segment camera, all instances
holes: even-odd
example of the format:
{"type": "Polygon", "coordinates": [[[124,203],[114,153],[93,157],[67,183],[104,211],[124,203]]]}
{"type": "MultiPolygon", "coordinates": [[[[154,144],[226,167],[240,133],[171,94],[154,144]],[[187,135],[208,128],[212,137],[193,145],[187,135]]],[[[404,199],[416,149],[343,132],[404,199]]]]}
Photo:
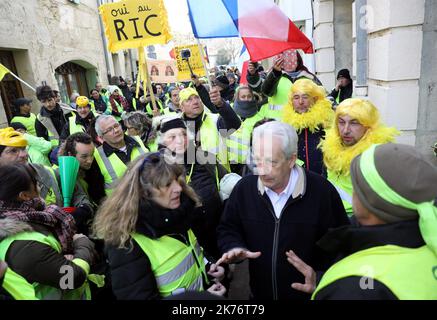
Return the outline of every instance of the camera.
{"type": "Polygon", "coordinates": [[[185,60],[186,60],[191,57],[191,53],[190,49],[183,49],[182,51],[181,49],[180,55],[181,53],[181,58],[185,60]]]}

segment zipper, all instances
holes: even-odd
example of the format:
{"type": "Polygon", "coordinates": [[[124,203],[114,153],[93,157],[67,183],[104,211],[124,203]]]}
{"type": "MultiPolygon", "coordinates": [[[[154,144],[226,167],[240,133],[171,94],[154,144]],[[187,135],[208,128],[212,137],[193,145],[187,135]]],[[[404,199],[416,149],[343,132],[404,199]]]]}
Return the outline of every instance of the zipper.
{"type": "Polygon", "coordinates": [[[272,259],[272,286],[273,300],[278,300],[278,292],[277,283],[276,270],[278,251],[278,243],[279,233],[280,221],[282,216],[284,212],[288,207],[290,205],[301,198],[301,194],[297,198],[293,198],[290,202],[288,200],[281,212],[279,219],[277,218],[275,213],[272,209],[270,205],[268,205],[272,203],[267,202],[265,198],[261,195],[260,195],[267,206],[275,221],[275,225],[273,242],[272,259]]]}

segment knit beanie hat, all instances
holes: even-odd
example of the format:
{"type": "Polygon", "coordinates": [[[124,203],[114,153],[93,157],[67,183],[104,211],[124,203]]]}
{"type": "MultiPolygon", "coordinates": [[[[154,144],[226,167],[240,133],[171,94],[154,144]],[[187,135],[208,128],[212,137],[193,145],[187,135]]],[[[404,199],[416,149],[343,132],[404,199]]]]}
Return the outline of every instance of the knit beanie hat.
{"type": "Polygon", "coordinates": [[[229,86],[229,82],[228,78],[224,75],[219,75],[221,76],[216,77],[216,81],[217,85],[223,88],[224,89],[225,89],[229,86]]]}
{"type": "Polygon", "coordinates": [[[353,160],[351,164],[351,178],[354,192],[358,197],[364,207],[385,222],[391,223],[419,218],[419,225],[421,233],[427,245],[437,254],[437,167],[430,163],[413,147],[406,145],[388,143],[390,144],[374,145],[353,160]]]}
{"type": "Polygon", "coordinates": [[[349,70],[347,69],[342,69],[338,72],[337,76],[337,80],[341,77],[348,78],[346,79],[352,80],[350,74],[349,70]]]}
{"type": "Polygon", "coordinates": [[[161,122],[161,124],[159,130],[162,133],[164,133],[171,129],[180,128],[186,129],[186,125],[184,121],[180,118],[175,118],[170,120],[161,122]]]}

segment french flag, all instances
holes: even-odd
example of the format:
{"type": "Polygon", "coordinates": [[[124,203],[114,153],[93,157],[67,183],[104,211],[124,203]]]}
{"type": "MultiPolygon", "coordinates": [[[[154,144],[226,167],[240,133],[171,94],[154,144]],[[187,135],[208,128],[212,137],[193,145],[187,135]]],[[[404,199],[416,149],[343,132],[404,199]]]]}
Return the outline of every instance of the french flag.
{"type": "Polygon", "coordinates": [[[238,62],[238,68],[240,71],[240,84],[248,85],[247,84],[247,80],[246,78],[247,74],[247,70],[250,58],[249,54],[244,44],[243,45],[242,50],[241,50],[238,62]]]}
{"type": "Polygon", "coordinates": [[[311,42],[280,9],[272,0],[187,0],[189,11],[189,15],[195,38],[241,37],[249,53],[251,60],[258,61],[268,58],[289,49],[301,49],[306,53],[313,53],[313,46],[311,42]]]}

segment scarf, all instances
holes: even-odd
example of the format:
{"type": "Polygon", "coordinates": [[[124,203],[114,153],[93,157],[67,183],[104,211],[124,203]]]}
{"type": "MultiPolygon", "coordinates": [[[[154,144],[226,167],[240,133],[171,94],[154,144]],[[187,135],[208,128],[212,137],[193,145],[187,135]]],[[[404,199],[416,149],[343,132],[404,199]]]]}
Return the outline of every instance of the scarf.
{"type": "Polygon", "coordinates": [[[311,133],[318,131],[320,127],[325,128],[329,128],[331,125],[335,115],[334,111],[332,109],[331,104],[328,100],[324,99],[323,100],[319,100],[312,106],[311,106],[307,112],[301,114],[296,112],[293,107],[292,103],[288,102],[283,109],[283,122],[287,123],[291,125],[295,128],[299,134],[303,129],[308,128],[311,133]]]}
{"type": "Polygon", "coordinates": [[[328,130],[327,129],[325,140],[321,141],[318,147],[322,150],[324,157],[324,162],[327,169],[334,172],[338,175],[343,175],[348,176],[350,173],[350,165],[353,159],[362,153],[374,144],[382,144],[394,141],[395,136],[399,135],[399,131],[392,127],[388,127],[381,125],[375,128],[369,128],[362,138],[354,146],[344,146],[336,126],[334,126],[328,130]]]}
{"type": "Polygon", "coordinates": [[[195,207],[195,202],[182,192],[181,197],[181,205],[176,209],[170,209],[164,208],[151,201],[148,202],[140,201],[139,212],[136,228],[137,231],[155,239],[170,234],[183,234],[189,230],[196,219],[197,213],[198,212],[195,207]]]}
{"type": "Polygon", "coordinates": [[[73,253],[73,236],[76,232],[76,227],[73,217],[57,206],[51,205],[46,207],[44,201],[40,198],[36,198],[25,202],[4,201],[0,199],[0,218],[8,218],[19,221],[43,225],[49,227],[55,234],[60,243],[64,254],[73,253]]]}

